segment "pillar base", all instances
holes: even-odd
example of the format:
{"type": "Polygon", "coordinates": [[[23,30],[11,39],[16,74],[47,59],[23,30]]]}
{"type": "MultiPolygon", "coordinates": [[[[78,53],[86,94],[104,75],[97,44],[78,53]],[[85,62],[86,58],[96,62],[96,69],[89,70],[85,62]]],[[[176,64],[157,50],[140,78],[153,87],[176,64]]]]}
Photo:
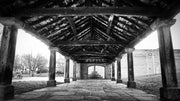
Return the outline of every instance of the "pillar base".
{"type": "Polygon", "coordinates": [[[136,82],[132,81],[128,81],[127,83],[127,87],[130,88],[136,88],[136,82]]]}
{"type": "Polygon", "coordinates": [[[180,88],[176,87],[169,87],[167,88],[160,88],[160,97],[161,101],[180,101],[180,88]]]}
{"type": "Polygon", "coordinates": [[[70,79],[69,78],[65,78],[67,79],[64,79],[64,83],[70,83],[70,79]]]}
{"type": "Polygon", "coordinates": [[[117,83],[122,83],[123,81],[121,79],[117,79],[117,83]]]}
{"type": "Polygon", "coordinates": [[[4,100],[13,99],[14,97],[14,86],[10,85],[0,85],[0,100],[4,100]]]}
{"type": "Polygon", "coordinates": [[[71,80],[76,81],[77,81],[77,78],[74,78],[71,80]]]}
{"type": "Polygon", "coordinates": [[[111,81],[115,81],[115,78],[111,78],[111,81]]]}
{"type": "Polygon", "coordinates": [[[56,80],[51,80],[47,81],[47,87],[52,87],[56,86],[56,80]]]}

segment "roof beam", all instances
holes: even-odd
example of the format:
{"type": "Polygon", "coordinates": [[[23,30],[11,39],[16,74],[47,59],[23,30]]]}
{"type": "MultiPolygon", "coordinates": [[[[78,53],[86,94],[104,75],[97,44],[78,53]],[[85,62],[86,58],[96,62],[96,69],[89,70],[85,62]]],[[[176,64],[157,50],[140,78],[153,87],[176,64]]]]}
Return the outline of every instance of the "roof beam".
{"type": "Polygon", "coordinates": [[[72,17],[68,16],[66,18],[68,21],[70,25],[74,35],[77,35],[77,33],[76,29],[75,24],[72,17]]]}
{"type": "Polygon", "coordinates": [[[168,14],[165,10],[163,13],[165,15],[167,16],[163,16],[167,19],[169,18],[170,19],[176,16],[180,11],[180,7],[179,4],[180,6],[180,1],[178,0],[174,0],[174,2],[170,5],[169,9],[170,7],[169,12],[168,14]]]}
{"type": "Polygon", "coordinates": [[[112,57],[117,56],[115,54],[107,53],[93,52],[79,52],[77,53],[73,53],[69,55],[78,56],[95,56],[104,57],[111,56],[112,57]]]}
{"type": "Polygon", "coordinates": [[[98,41],[88,40],[86,41],[58,41],[58,43],[55,43],[59,46],[88,46],[101,45],[121,45],[124,43],[122,42],[117,42],[103,41],[98,41]]]}
{"type": "Polygon", "coordinates": [[[111,15],[109,18],[108,29],[107,27],[106,33],[109,35],[110,34],[113,23],[114,15],[111,15]]]}
{"type": "Polygon", "coordinates": [[[40,16],[55,15],[70,16],[85,15],[83,16],[94,15],[124,15],[141,16],[163,16],[162,13],[162,9],[157,8],[153,7],[117,7],[119,8],[115,7],[70,7],[64,8],[66,7],[63,7],[59,8],[48,8],[32,9],[28,9],[19,11],[12,13],[15,16],[40,16]]]}

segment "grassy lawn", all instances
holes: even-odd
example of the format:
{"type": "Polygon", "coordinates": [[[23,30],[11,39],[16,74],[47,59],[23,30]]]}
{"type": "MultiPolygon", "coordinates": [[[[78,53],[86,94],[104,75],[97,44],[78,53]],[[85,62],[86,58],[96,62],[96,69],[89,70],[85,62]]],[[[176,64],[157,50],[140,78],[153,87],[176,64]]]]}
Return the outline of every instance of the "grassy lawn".
{"type": "MultiPolygon", "coordinates": [[[[47,81],[19,81],[17,82],[13,82],[12,84],[15,88],[15,94],[19,94],[27,92],[32,91],[36,89],[39,89],[47,87],[47,81]]],[[[61,84],[63,83],[57,82],[57,84],[61,84]]]]}
{"type": "MultiPolygon", "coordinates": [[[[137,86],[137,90],[138,89],[142,90],[150,94],[153,94],[158,96],[159,98],[159,88],[162,87],[162,82],[161,75],[159,74],[155,75],[143,76],[135,77],[135,81],[137,86]]],[[[177,73],[178,80],[179,82],[179,86],[180,84],[180,73],[177,73]]],[[[127,81],[127,78],[124,78],[123,81],[127,81]]],[[[126,82],[122,82],[125,83],[126,85],[126,82]]]]}
{"type": "Polygon", "coordinates": [[[30,91],[37,89],[43,88],[47,86],[47,82],[45,81],[20,81],[16,82],[13,82],[12,84],[15,88],[15,94],[19,94],[30,91]]]}

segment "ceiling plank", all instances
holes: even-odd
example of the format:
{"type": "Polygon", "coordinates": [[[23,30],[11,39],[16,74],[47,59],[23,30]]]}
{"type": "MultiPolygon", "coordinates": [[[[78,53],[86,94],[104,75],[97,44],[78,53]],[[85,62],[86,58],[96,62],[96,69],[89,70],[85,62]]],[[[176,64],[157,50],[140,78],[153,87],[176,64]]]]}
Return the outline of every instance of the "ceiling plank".
{"type": "Polygon", "coordinates": [[[69,16],[86,15],[84,16],[91,15],[123,15],[142,16],[163,16],[162,13],[163,12],[162,9],[157,8],[153,7],[117,7],[85,7],[63,7],[59,8],[48,8],[32,9],[20,10],[18,11],[13,13],[12,15],[17,16],[41,16],[54,15],[69,16]]]}

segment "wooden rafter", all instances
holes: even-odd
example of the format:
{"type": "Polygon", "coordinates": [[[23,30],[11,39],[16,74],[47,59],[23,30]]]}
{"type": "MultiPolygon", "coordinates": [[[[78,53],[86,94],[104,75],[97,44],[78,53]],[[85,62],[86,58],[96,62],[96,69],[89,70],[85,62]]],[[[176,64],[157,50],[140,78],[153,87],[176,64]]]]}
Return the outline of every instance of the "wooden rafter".
{"type": "Polygon", "coordinates": [[[111,15],[109,18],[108,28],[107,28],[106,32],[109,36],[113,23],[114,15],[111,15]]]}
{"type": "Polygon", "coordinates": [[[157,17],[163,16],[162,11],[161,9],[153,7],[117,7],[119,8],[115,7],[65,7],[67,8],[62,7],[60,8],[48,8],[34,9],[30,9],[22,10],[18,12],[14,12],[13,14],[15,14],[12,16],[42,16],[53,15],[70,16],[77,16],[98,15],[123,15],[140,16],[159,16],[157,17]]]}
{"type": "Polygon", "coordinates": [[[70,25],[74,35],[78,34],[77,33],[76,29],[75,24],[72,17],[68,16],[66,18],[68,21],[70,25]]]}
{"type": "Polygon", "coordinates": [[[58,43],[55,43],[59,46],[88,46],[101,45],[123,45],[121,44],[125,45],[121,42],[114,42],[100,41],[91,40],[88,40],[84,41],[58,41],[58,43]]]}
{"type": "Polygon", "coordinates": [[[61,21],[62,17],[57,17],[57,18],[50,22],[37,28],[36,29],[36,30],[40,30],[47,27],[48,28],[50,26],[52,26],[52,24],[57,23],[60,19],[61,21]]]}
{"type": "Polygon", "coordinates": [[[34,25],[38,24],[43,21],[48,19],[52,17],[49,16],[45,16],[35,21],[29,23],[29,25],[34,25]]]}

